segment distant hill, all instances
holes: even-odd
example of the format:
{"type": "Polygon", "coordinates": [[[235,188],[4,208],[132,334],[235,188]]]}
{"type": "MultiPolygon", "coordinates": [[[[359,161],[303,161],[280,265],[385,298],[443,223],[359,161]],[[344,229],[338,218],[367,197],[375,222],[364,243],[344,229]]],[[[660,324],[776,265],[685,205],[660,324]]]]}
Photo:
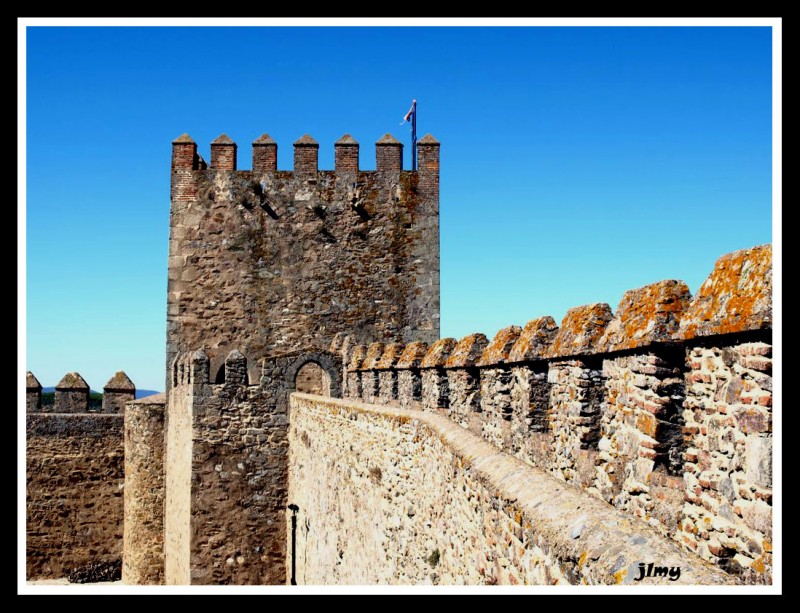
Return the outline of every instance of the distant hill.
{"type": "MultiPolygon", "coordinates": [[[[159,391],[151,390],[140,389],[136,389],[135,395],[136,399],[142,398],[156,394],[160,393],[159,391]]],[[[55,393],[55,386],[50,387],[43,387],[42,390],[43,393],[55,393]]],[[[90,389],[90,393],[94,394],[98,394],[102,395],[102,393],[90,389]]]]}
{"type": "Polygon", "coordinates": [[[157,394],[162,392],[151,390],[141,390],[137,389],[135,393],[137,399],[157,394]]]}

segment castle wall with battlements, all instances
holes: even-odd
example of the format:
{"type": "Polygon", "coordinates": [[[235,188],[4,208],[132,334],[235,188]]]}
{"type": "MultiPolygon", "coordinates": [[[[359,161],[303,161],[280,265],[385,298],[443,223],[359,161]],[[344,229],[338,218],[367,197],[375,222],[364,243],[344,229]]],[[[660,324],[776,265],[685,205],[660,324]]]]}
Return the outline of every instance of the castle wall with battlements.
{"type": "Polygon", "coordinates": [[[125,481],[124,424],[123,403],[135,400],[135,386],[121,370],[104,385],[103,405],[99,410],[89,411],[89,385],[77,372],[67,373],[56,386],[54,404],[42,407],[42,387],[34,375],[27,372],[26,393],[26,573],[27,578],[60,578],[75,573],[89,573],[119,565],[122,557],[123,517],[123,489],[125,481]]]}
{"type": "MultiPolygon", "coordinates": [[[[650,526],[702,560],[709,561],[744,583],[770,583],[772,558],[772,253],[769,244],[722,256],[694,297],[681,281],[665,281],[627,292],[614,313],[606,303],[571,308],[559,327],[549,316],[533,320],[524,327],[508,326],[489,341],[483,334],[407,345],[395,362],[383,360],[384,342],[350,347],[345,358],[349,368],[344,393],[349,399],[440,414],[503,451],[650,526]]],[[[363,448],[365,461],[384,447],[377,439],[363,448]]],[[[298,491],[305,491],[309,474],[300,471],[298,491]]]]}
{"type": "MultiPolygon", "coordinates": [[[[169,258],[166,395],[134,402],[134,384],[120,371],[106,384],[102,410],[89,412],[89,386],[78,373],[68,373],[56,387],[55,404],[43,406],[41,386],[31,372],[27,378],[28,577],[58,577],[98,564],[120,564],[128,584],[371,584],[634,584],[640,562],[681,569],[678,584],[766,584],[772,581],[772,252],[769,244],[722,256],[694,297],[682,281],[668,280],[626,292],[615,311],[605,303],[571,308],[560,324],[546,316],[502,329],[492,338],[477,332],[461,339],[439,338],[439,143],[428,135],[418,142],[419,171],[402,170],[402,145],[388,134],[376,143],[376,171],[360,169],[359,144],[347,134],[335,144],[335,170],[318,170],[318,143],[307,134],[294,143],[294,171],[277,170],[277,144],[266,134],[253,143],[252,170],[239,171],[237,145],[224,134],[213,142],[208,165],[186,134],[173,142],[169,258]]],[[[642,584],[674,584],[660,576],[642,584]]]]}

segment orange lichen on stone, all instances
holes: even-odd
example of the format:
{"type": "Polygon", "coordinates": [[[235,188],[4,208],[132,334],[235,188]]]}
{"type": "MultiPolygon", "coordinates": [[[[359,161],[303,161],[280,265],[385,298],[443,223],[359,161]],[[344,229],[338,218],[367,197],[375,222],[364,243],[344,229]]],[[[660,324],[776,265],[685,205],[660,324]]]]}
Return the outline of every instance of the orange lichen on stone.
{"type": "Polygon", "coordinates": [[[548,357],[564,357],[598,353],[596,346],[603,335],[608,324],[613,318],[613,314],[608,303],[595,303],[569,309],[548,352],[548,357]]]}
{"type": "Polygon", "coordinates": [[[443,338],[438,340],[430,347],[421,363],[422,368],[444,367],[448,358],[449,358],[457,344],[456,340],[452,338],[443,338]]]}
{"type": "Polygon", "coordinates": [[[678,336],[683,339],[772,328],[772,249],[770,243],[726,254],[718,259],[711,274],[701,286],[682,319],[678,336]]]}
{"type": "Polygon", "coordinates": [[[75,372],[70,372],[63,377],[55,387],[57,390],[64,389],[89,389],[89,386],[79,373],[75,372]]]}
{"type": "Polygon", "coordinates": [[[355,371],[360,369],[366,355],[366,346],[362,345],[356,345],[352,350],[348,364],[347,371],[355,371]]]}
{"type": "Polygon", "coordinates": [[[681,318],[690,304],[691,292],[684,282],[675,280],[663,281],[628,291],[624,294],[619,304],[614,318],[608,325],[604,334],[597,347],[598,351],[610,352],[636,348],[659,342],[668,342],[673,340],[678,330],[681,318]]]}
{"type": "Polygon", "coordinates": [[[397,363],[404,349],[404,345],[397,343],[387,344],[384,350],[383,354],[374,369],[385,370],[393,368],[397,363]]]}
{"type": "Polygon", "coordinates": [[[558,326],[552,316],[545,316],[530,321],[526,324],[508,356],[508,362],[517,362],[540,359],[545,357],[558,332],[558,326]]]}
{"type": "Polygon", "coordinates": [[[486,336],[481,333],[474,333],[461,338],[447,360],[446,365],[449,368],[463,368],[475,365],[482,355],[489,342],[486,336]]]}
{"type": "Polygon", "coordinates": [[[104,387],[104,391],[135,391],[135,386],[133,383],[124,371],[117,371],[107,383],[104,387]]]}
{"type": "Polygon", "coordinates": [[[479,366],[484,366],[504,363],[508,361],[509,355],[512,348],[519,338],[522,331],[521,327],[515,325],[511,325],[502,329],[497,333],[492,341],[484,350],[477,364],[479,366]]]}
{"type": "Polygon", "coordinates": [[[423,342],[412,342],[406,346],[397,363],[397,368],[418,368],[428,349],[427,343],[423,342]]]}
{"type": "Polygon", "coordinates": [[[381,342],[372,342],[369,346],[361,367],[362,370],[369,370],[374,369],[384,353],[385,344],[381,342]]]}

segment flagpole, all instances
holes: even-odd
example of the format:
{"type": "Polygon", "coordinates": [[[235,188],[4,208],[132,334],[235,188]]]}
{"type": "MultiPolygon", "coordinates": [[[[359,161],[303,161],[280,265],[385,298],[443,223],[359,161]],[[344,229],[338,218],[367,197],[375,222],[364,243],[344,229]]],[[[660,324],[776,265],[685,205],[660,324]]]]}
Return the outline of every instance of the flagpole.
{"type": "Polygon", "coordinates": [[[417,170],[417,158],[416,141],[417,143],[416,131],[417,111],[416,109],[417,105],[416,100],[413,100],[412,105],[412,170],[415,171],[417,170]]]}

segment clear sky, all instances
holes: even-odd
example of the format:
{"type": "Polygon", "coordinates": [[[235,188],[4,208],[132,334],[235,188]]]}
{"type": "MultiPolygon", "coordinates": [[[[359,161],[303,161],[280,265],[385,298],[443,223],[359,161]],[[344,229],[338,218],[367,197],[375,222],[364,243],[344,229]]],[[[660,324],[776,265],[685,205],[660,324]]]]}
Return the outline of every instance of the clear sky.
{"type": "Polygon", "coordinates": [[[188,131],[207,160],[211,141],[224,131],[239,144],[239,168],[250,168],[250,142],[266,131],[279,142],[279,169],[292,169],[292,143],[307,131],[320,142],[320,169],[333,168],[333,142],[347,131],[361,143],[361,168],[374,169],[374,142],[388,131],[405,142],[406,166],[410,165],[410,130],[399,125],[413,98],[418,99],[420,137],[428,131],[441,141],[441,261],[442,335],[457,337],[479,331],[491,336],[500,328],[550,313],[559,322],[569,307],[605,301],[615,308],[624,291],[666,278],[683,279],[694,293],[723,253],[771,241],[771,29],[744,27],[299,28],[36,27],[27,29],[27,365],[45,386],[54,385],[66,371],[77,370],[98,390],[117,369],[124,369],[140,389],[162,389],[164,380],[170,141],[188,131]]]}

